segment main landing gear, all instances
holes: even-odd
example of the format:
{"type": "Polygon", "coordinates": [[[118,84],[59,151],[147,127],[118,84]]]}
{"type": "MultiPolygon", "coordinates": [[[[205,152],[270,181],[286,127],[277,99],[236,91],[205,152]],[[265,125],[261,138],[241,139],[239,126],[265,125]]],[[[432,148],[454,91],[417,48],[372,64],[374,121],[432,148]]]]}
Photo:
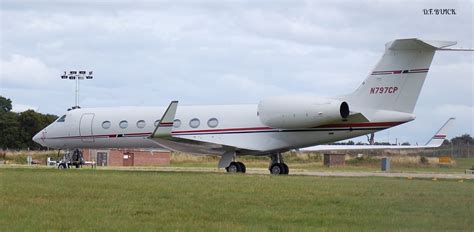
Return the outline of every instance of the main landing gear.
{"type": "Polygon", "coordinates": [[[229,166],[227,168],[226,166],[226,171],[230,173],[245,173],[246,171],[246,166],[241,162],[233,162],[235,161],[231,162],[229,166]]]}
{"type": "MultiPolygon", "coordinates": [[[[228,173],[246,173],[246,166],[241,162],[235,161],[236,157],[236,153],[232,151],[228,151],[222,155],[217,168],[225,168],[228,173]]],[[[281,153],[275,153],[270,155],[271,161],[270,160],[269,170],[271,174],[278,175],[286,175],[289,173],[289,169],[287,165],[283,161],[281,153]]]]}
{"type": "Polygon", "coordinates": [[[237,162],[235,161],[236,157],[236,155],[235,151],[227,151],[222,155],[218,165],[218,168],[225,168],[227,172],[232,173],[245,173],[246,171],[246,166],[241,162],[237,162]]]}
{"type": "Polygon", "coordinates": [[[269,169],[270,173],[274,175],[288,175],[289,173],[289,169],[287,165],[283,162],[283,158],[281,154],[279,153],[277,153],[270,156],[271,159],[269,169]]]}

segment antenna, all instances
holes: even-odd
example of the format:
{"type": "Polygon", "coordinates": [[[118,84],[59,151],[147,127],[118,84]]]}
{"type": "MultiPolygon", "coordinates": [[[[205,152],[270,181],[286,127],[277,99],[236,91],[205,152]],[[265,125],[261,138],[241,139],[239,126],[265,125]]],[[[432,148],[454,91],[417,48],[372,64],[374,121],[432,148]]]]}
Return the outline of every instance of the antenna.
{"type": "Polygon", "coordinates": [[[64,71],[63,75],[61,75],[61,79],[66,80],[75,80],[76,84],[75,95],[75,105],[73,108],[73,109],[80,108],[79,105],[79,81],[82,80],[89,80],[93,79],[93,71],[87,71],[89,72],[83,71],[64,71]]]}

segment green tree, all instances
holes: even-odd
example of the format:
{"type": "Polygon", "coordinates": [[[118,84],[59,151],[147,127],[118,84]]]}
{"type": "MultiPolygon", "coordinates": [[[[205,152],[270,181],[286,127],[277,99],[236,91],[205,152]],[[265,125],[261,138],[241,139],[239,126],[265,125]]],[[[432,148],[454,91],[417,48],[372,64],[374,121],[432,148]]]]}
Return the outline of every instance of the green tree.
{"type": "Polygon", "coordinates": [[[470,144],[470,145],[474,144],[474,141],[472,137],[468,134],[463,134],[463,135],[455,137],[450,141],[455,145],[461,145],[470,144]]]}
{"type": "Polygon", "coordinates": [[[20,124],[18,120],[18,115],[13,112],[0,112],[0,149],[15,149],[20,148],[25,146],[20,138],[20,124]]]}
{"type": "Polygon", "coordinates": [[[24,149],[28,148],[33,149],[41,149],[40,145],[32,141],[32,137],[42,129],[56,120],[57,116],[49,114],[43,114],[30,110],[19,113],[11,112],[12,106],[12,101],[4,97],[0,96],[0,149],[24,149]]]}
{"type": "Polygon", "coordinates": [[[47,115],[36,112],[32,110],[28,110],[19,114],[18,119],[21,126],[21,130],[20,137],[24,145],[29,148],[34,149],[38,149],[42,147],[33,141],[31,140],[33,136],[55,120],[56,120],[57,116],[47,114],[47,115]]]}
{"type": "Polygon", "coordinates": [[[0,113],[10,112],[12,109],[12,101],[10,99],[0,96],[0,113]]]}

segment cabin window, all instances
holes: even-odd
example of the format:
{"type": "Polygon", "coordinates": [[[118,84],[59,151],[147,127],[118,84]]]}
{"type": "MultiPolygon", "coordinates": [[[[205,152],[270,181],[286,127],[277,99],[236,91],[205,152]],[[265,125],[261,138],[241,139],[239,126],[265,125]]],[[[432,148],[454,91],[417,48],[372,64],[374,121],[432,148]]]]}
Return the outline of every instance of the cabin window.
{"type": "Polygon", "coordinates": [[[154,123],[154,126],[157,127],[160,122],[160,120],[156,120],[154,123]]]}
{"type": "Polygon", "coordinates": [[[218,121],[216,118],[212,118],[208,120],[207,125],[212,128],[213,128],[217,127],[219,122],[218,121]]]}
{"type": "Polygon", "coordinates": [[[66,115],[64,115],[60,117],[57,121],[58,122],[65,122],[66,115]]]}
{"type": "Polygon", "coordinates": [[[173,127],[178,128],[179,128],[181,124],[181,120],[177,119],[175,119],[173,123],[173,127]]]}
{"type": "Polygon", "coordinates": [[[190,119],[189,125],[190,127],[195,128],[199,127],[200,123],[200,120],[196,118],[195,118],[191,120],[190,119]]]}
{"type": "Polygon", "coordinates": [[[111,126],[111,122],[109,121],[104,121],[102,124],[102,128],[107,129],[109,129],[111,126]]]}
{"type": "Polygon", "coordinates": [[[146,126],[146,122],[143,120],[139,120],[138,122],[137,120],[136,126],[141,129],[145,127],[146,126]]]}
{"type": "Polygon", "coordinates": [[[126,120],[122,120],[119,124],[120,128],[124,129],[128,127],[128,122],[126,120]]]}

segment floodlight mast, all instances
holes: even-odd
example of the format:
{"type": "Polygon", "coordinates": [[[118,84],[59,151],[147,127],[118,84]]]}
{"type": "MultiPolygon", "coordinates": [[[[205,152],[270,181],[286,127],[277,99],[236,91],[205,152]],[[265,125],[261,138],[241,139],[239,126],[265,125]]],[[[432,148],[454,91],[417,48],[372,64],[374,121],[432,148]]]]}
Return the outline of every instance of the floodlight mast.
{"type": "Polygon", "coordinates": [[[93,79],[93,71],[87,71],[89,72],[83,71],[68,71],[70,72],[64,71],[64,73],[61,77],[61,79],[67,80],[67,79],[71,80],[75,80],[76,84],[75,93],[75,105],[73,108],[73,109],[80,108],[79,104],[79,100],[80,84],[79,80],[84,80],[93,79]]]}

